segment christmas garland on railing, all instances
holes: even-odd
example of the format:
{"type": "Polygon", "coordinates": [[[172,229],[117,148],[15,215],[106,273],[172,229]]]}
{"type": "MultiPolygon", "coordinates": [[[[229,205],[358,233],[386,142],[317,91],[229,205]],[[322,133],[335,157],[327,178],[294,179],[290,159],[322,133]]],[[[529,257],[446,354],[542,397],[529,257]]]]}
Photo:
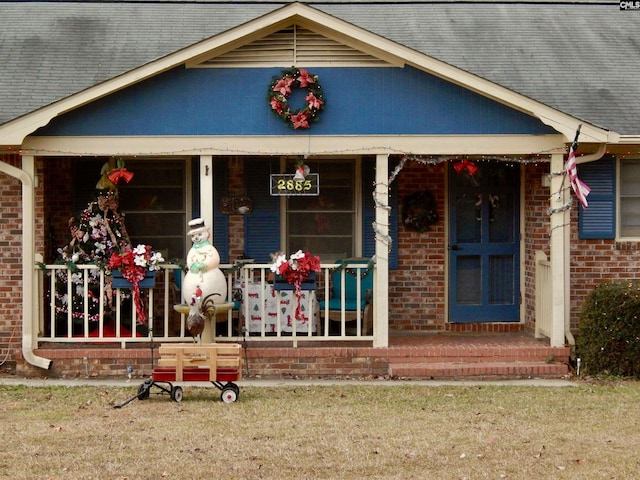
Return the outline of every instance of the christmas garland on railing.
{"type": "Polygon", "coordinates": [[[369,273],[373,271],[375,265],[375,261],[373,258],[369,260],[365,269],[348,268],[349,263],[354,263],[353,261],[345,260],[337,260],[336,262],[337,266],[331,269],[331,271],[340,271],[345,270],[349,274],[353,276],[357,276],[357,270],[361,270],[361,278],[367,277],[369,273]]]}

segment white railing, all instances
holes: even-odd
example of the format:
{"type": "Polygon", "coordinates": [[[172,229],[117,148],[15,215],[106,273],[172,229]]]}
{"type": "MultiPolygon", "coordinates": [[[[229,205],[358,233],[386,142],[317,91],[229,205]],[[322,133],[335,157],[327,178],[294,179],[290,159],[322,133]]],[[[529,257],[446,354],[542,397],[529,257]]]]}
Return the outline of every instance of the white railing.
{"type": "Polygon", "coordinates": [[[551,264],[546,255],[543,251],[535,251],[535,338],[546,337],[551,337],[552,327],[552,301],[551,264]]]}
{"type": "MultiPolygon", "coordinates": [[[[221,269],[226,272],[228,285],[228,302],[234,301],[234,307],[225,314],[217,316],[211,323],[215,340],[237,341],[244,339],[261,341],[290,340],[296,345],[299,340],[372,340],[372,296],[368,288],[363,288],[363,279],[375,272],[365,264],[348,264],[337,270],[338,265],[324,264],[313,289],[303,291],[300,303],[293,291],[274,289],[270,281],[270,264],[220,265],[221,269]],[[340,299],[337,309],[331,310],[328,302],[321,302],[318,297],[330,299],[333,287],[332,276],[341,280],[340,299]],[[365,309],[349,310],[348,303],[366,303],[365,309]],[[347,293],[347,276],[351,276],[350,284],[356,288],[347,293]]],[[[79,265],[73,273],[66,265],[45,265],[40,267],[37,298],[42,299],[38,308],[38,342],[120,344],[123,348],[130,343],[155,341],[160,342],[192,341],[192,337],[186,328],[186,315],[177,312],[173,306],[182,302],[179,286],[183,274],[178,265],[164,264],[157,273],[155,287],[140,289],[147,318],[139,322],[129,289],[117,289],[115,296],[109,293],[111,283],[105,280],[104,272],[93,265],[79,265]],[[106,299],[114,299],[111,306],[106,299]]],[[[367,285],[373,283],[370,277],[367,285]]]]}
{"type": "Polygon", "coordinates": [[[247,336],[267,341],[274,341],[292,338],[295,345],[298,340],[373,340],[373,297],[371,289],[363,287],[363,280],[369,275],[373,276],[368,280],[372,287],[375,269],[363,263],[342,264],[339,269],[337,264],[321,264],[321,271],[316,278],[315,286],[308,290],[303,289],[299,300],[292,290],[280,290],[268,282],[270,264],[250,264],[242,266],[242,274],[236,281],[236,289],[242,297],[241,314],[244,321],[244,331],[247,336]],[[339,298],[338,307],[333,308],[330,301],[333,292],[339,298]],[[340,289],[334,288],[333,278],[339,278],[340,289]],[[363,309],[353,309],[353,305],[365,304],[363,309]],[[347,289],[348,285],[355,286],[355,289],[347,289]],[[319,297],[328,301],[319,301],[319,297]],[[346,281],[351,275],[351,282],[346,281]]]}

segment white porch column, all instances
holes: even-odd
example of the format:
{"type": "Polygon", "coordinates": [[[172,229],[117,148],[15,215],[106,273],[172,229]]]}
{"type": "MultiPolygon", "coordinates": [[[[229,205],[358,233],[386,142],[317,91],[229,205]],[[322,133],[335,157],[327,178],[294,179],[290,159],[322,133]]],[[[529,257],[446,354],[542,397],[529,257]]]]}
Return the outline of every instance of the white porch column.
{"type": "MultiPolygon", "coordinates": [[[[387,240],[389,236],[389,209],[384,207],[389,205],[388,166],[388,155],[384,154],[376,155],[375,196],[376,201],[375,224],[376,237],[375,248],[376,261],[374,283],[374,311],[373,316],[374,332],[373,347],[388,347],[389,315],[388,286],[389,276],[388,272],[389,264],[389,245],[387,240]]],[[[392,245],[392,248],[397,248],[397,245],[392,245]]]]}
{"type": "Polygon", "coordinates": [[[550,185],[550,202],[551,216],[550,249],[552,297],[546,301],[552,301],[552,324],[550,342],[550,346],[564,346],[564,339],[565,317],[567,310],[566,305],[568,301],[565,287],[568,280],[568,252],[566,241],[570,231],[569,216],[565,214],[566,210],[562,208],[569,202],[569,180],[559,173],[563,171],[564,163],[562,154],[552,154],[550,170],[552,174],[550,185]]]}
{"type": "Polygon", "coordinates": [[[200,158],[200,216],[205,222],[205,224],[208,228],[213,229],[214,210],[213,199],[213,161],[211,155],[202,155],[200,158]]]}

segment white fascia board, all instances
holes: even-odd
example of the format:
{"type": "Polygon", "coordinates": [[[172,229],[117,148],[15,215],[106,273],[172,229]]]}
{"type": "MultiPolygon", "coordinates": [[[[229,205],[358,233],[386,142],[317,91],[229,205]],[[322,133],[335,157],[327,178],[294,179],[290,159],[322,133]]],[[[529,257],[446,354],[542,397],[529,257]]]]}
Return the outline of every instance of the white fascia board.
{"type": "Polygon", "coordinates": [[[550,154],[565,151],[565,139],[561,134],[532,136],[528,135],[404,135],[382,136],[378,135],[320,136],[313,135],[271,136],[235,136],[115,137],[27,137],[22,147],[23,153],[38,156],[181,156],[206,155],[305,155],[309,156],[379,154],[450,155],[539,156],[546,159],[550,154]]]}
{"type": "Polygon", "coordinates": [[[54,117],[179,65],[188,63],[191,59],[204,57],[231,44],[245,43],[246,39],[258,36],[298,21],[308,26],[316,27],[326,34],[377,55],[395,65],[406,63],[470,90],[531,115],[563,134],[567,142],[572,141],[578,125],[583,123],[580,141],[598,143],[617,143],[619,135],[588,124],[517,93],[423,54],[386,39],[332,16],[305,5],[294,3],[208,39],[164,57],[100,84],[92,87],[10,122],[0,127],[0,145],[20,145],[26,136],[46,124],[54,117]]]}
{"type": "Polygon", "coordinates": [[[630,145],[634,144],[640,146],[640,135],[620,135],[620,138],[618,143],[622,145],[630,145]]]}

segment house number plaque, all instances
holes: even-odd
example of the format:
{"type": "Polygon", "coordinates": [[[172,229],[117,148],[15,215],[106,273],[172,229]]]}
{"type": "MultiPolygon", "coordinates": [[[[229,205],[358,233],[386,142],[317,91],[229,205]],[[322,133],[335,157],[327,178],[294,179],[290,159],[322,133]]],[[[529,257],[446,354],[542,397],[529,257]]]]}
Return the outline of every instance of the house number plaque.
{"type": "Polygon", "coordinates": [[[295,180],[293,174],[272,174],[270,177],[270,192],[271,196],[315,196],[319,195],[319,174],[309,174],[302,180],[295,180]]]}

